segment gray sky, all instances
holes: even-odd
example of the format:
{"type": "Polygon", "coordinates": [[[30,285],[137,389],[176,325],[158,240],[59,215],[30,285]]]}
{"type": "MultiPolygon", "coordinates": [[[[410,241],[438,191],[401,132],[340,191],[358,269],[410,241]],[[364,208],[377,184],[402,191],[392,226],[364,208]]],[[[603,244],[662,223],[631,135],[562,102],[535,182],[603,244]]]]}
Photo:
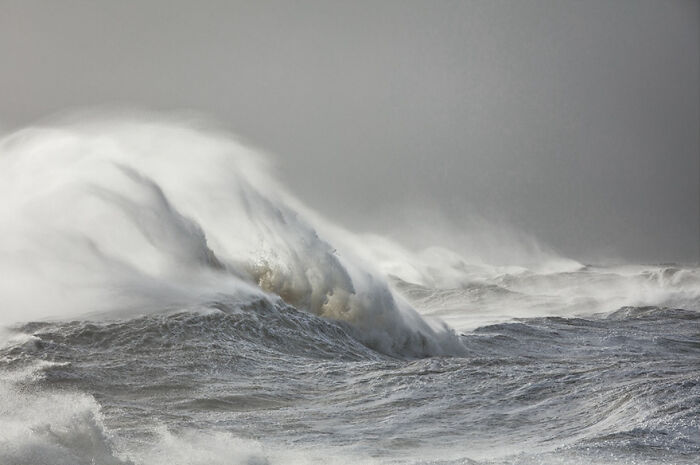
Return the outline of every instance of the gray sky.
{"type": "Polygon", "coordinates": [[[612,255],[642,261],[698,261],[700,254],[700,74],[700,2],[691,0],[576,0],[315,2],[109,1],[0,1],[0,126],[15,127],[68,108],[110,103],[132,103],[152,109],[195,109],[209,114],[257,146],[275,155],[281,179],[305,202],[350,228],[388,230],[396,223],[396,212],[408,207],[437,208],[458,225],[478,214],[529,232],[564,253],[582,259],[612,255]]]}

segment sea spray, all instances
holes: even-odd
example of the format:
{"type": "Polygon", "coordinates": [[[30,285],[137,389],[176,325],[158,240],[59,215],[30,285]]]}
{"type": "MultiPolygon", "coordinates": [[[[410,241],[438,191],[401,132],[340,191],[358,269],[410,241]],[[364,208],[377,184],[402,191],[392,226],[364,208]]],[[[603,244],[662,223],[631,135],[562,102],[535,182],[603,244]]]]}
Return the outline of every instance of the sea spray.
{"type": "Polygon", "coordinates": [[[279,298],[296,307],[324,317],[350,323],[361,340],[382,352],[406,355],[456,354],[463,350],[455,334],[442,323],[427,322],[391,290],[384,276],[348,246],[349,238],[333,243],[334,237],[321,237],[313,222],[288,205],[299,204],[269,173],[261,156],[226,134],[175,121],[121,118],[28,128],[6,136],[0,141],[1,251],[3,275],[10,277],[0,285],[0,297],[7,305],[4,323],[30,318],[68,318],[90,313],[143,312],[151,308],[188,304],[218,293],[279,298]]]}

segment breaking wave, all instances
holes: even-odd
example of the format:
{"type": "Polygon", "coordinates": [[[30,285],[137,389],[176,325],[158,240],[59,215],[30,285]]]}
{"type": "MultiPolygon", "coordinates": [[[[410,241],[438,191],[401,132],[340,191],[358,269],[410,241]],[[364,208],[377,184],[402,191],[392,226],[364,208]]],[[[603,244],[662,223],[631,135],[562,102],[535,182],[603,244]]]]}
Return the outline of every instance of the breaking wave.
{"type": "Polygon", "coordinates": [[[404,355],[455,354],[462,349],[454,333],[441,322],[425,320],[391,290],[385,278],[370,262],[354,254],[356,238],[319,218],[291,196],[269,174],[265,158],[224,133],[183,122],[128,121],[115,119],[29,128],[9,135],[0,140],[0,236],[0,273],[11,278],[0,282],[0,297],[8,309],[4,323],[40,318],[65,318],[99,314],[113,316],[192,304],[221,295],[235,296],[243,302],[263,298],[275,305],[277,300],[328,319],[349,323],[361,341],[380,351],[404,355]]]}

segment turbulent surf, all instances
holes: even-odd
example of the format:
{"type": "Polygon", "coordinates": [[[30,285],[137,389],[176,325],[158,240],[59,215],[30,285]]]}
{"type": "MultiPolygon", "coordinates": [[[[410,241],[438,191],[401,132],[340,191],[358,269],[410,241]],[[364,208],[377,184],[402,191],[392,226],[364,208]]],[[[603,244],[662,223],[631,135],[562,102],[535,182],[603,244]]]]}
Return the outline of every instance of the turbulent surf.
{"type": "Polygon", "coordinates": [[[2,341],[0,352],[0,464],[104,465],[342,463],[472,464],[539,463],[695,463],[700,447],[700,268],[689,264],[588,266],[541,250],[527,263],[490,263],[436,245],[417,252],[380,235],[352,233],[326,220],[299,201],[277,181],[265,157],[224,132],[200,123],[150,118],[93,118],[26,128],[4,136],[0,142],[0,286],[2,341]]]}

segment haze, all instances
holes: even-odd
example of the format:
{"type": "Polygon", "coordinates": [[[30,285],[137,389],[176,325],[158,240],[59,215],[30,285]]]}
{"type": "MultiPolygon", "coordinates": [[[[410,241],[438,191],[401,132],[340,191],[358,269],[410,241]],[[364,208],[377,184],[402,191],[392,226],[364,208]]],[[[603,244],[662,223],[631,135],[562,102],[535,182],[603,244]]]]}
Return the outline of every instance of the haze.
{"type": "Polygon", "coordinates": [[[610,257],[640,261],[698,261],[700,253],[700,37],[700,2],[688,0],[413,2],[339,2],[15,1],[0,1],[0,124],[6,131],[68,109],[107,104],[131,104],[155,110],[193,109],[207,114],[273,156],[281,179],[305,202],[349,228],[392,232],[427,219],[410,211],[435,211],[459,228],[477,216],[524,231],[565,254],[584,261],[610,257]]]}

